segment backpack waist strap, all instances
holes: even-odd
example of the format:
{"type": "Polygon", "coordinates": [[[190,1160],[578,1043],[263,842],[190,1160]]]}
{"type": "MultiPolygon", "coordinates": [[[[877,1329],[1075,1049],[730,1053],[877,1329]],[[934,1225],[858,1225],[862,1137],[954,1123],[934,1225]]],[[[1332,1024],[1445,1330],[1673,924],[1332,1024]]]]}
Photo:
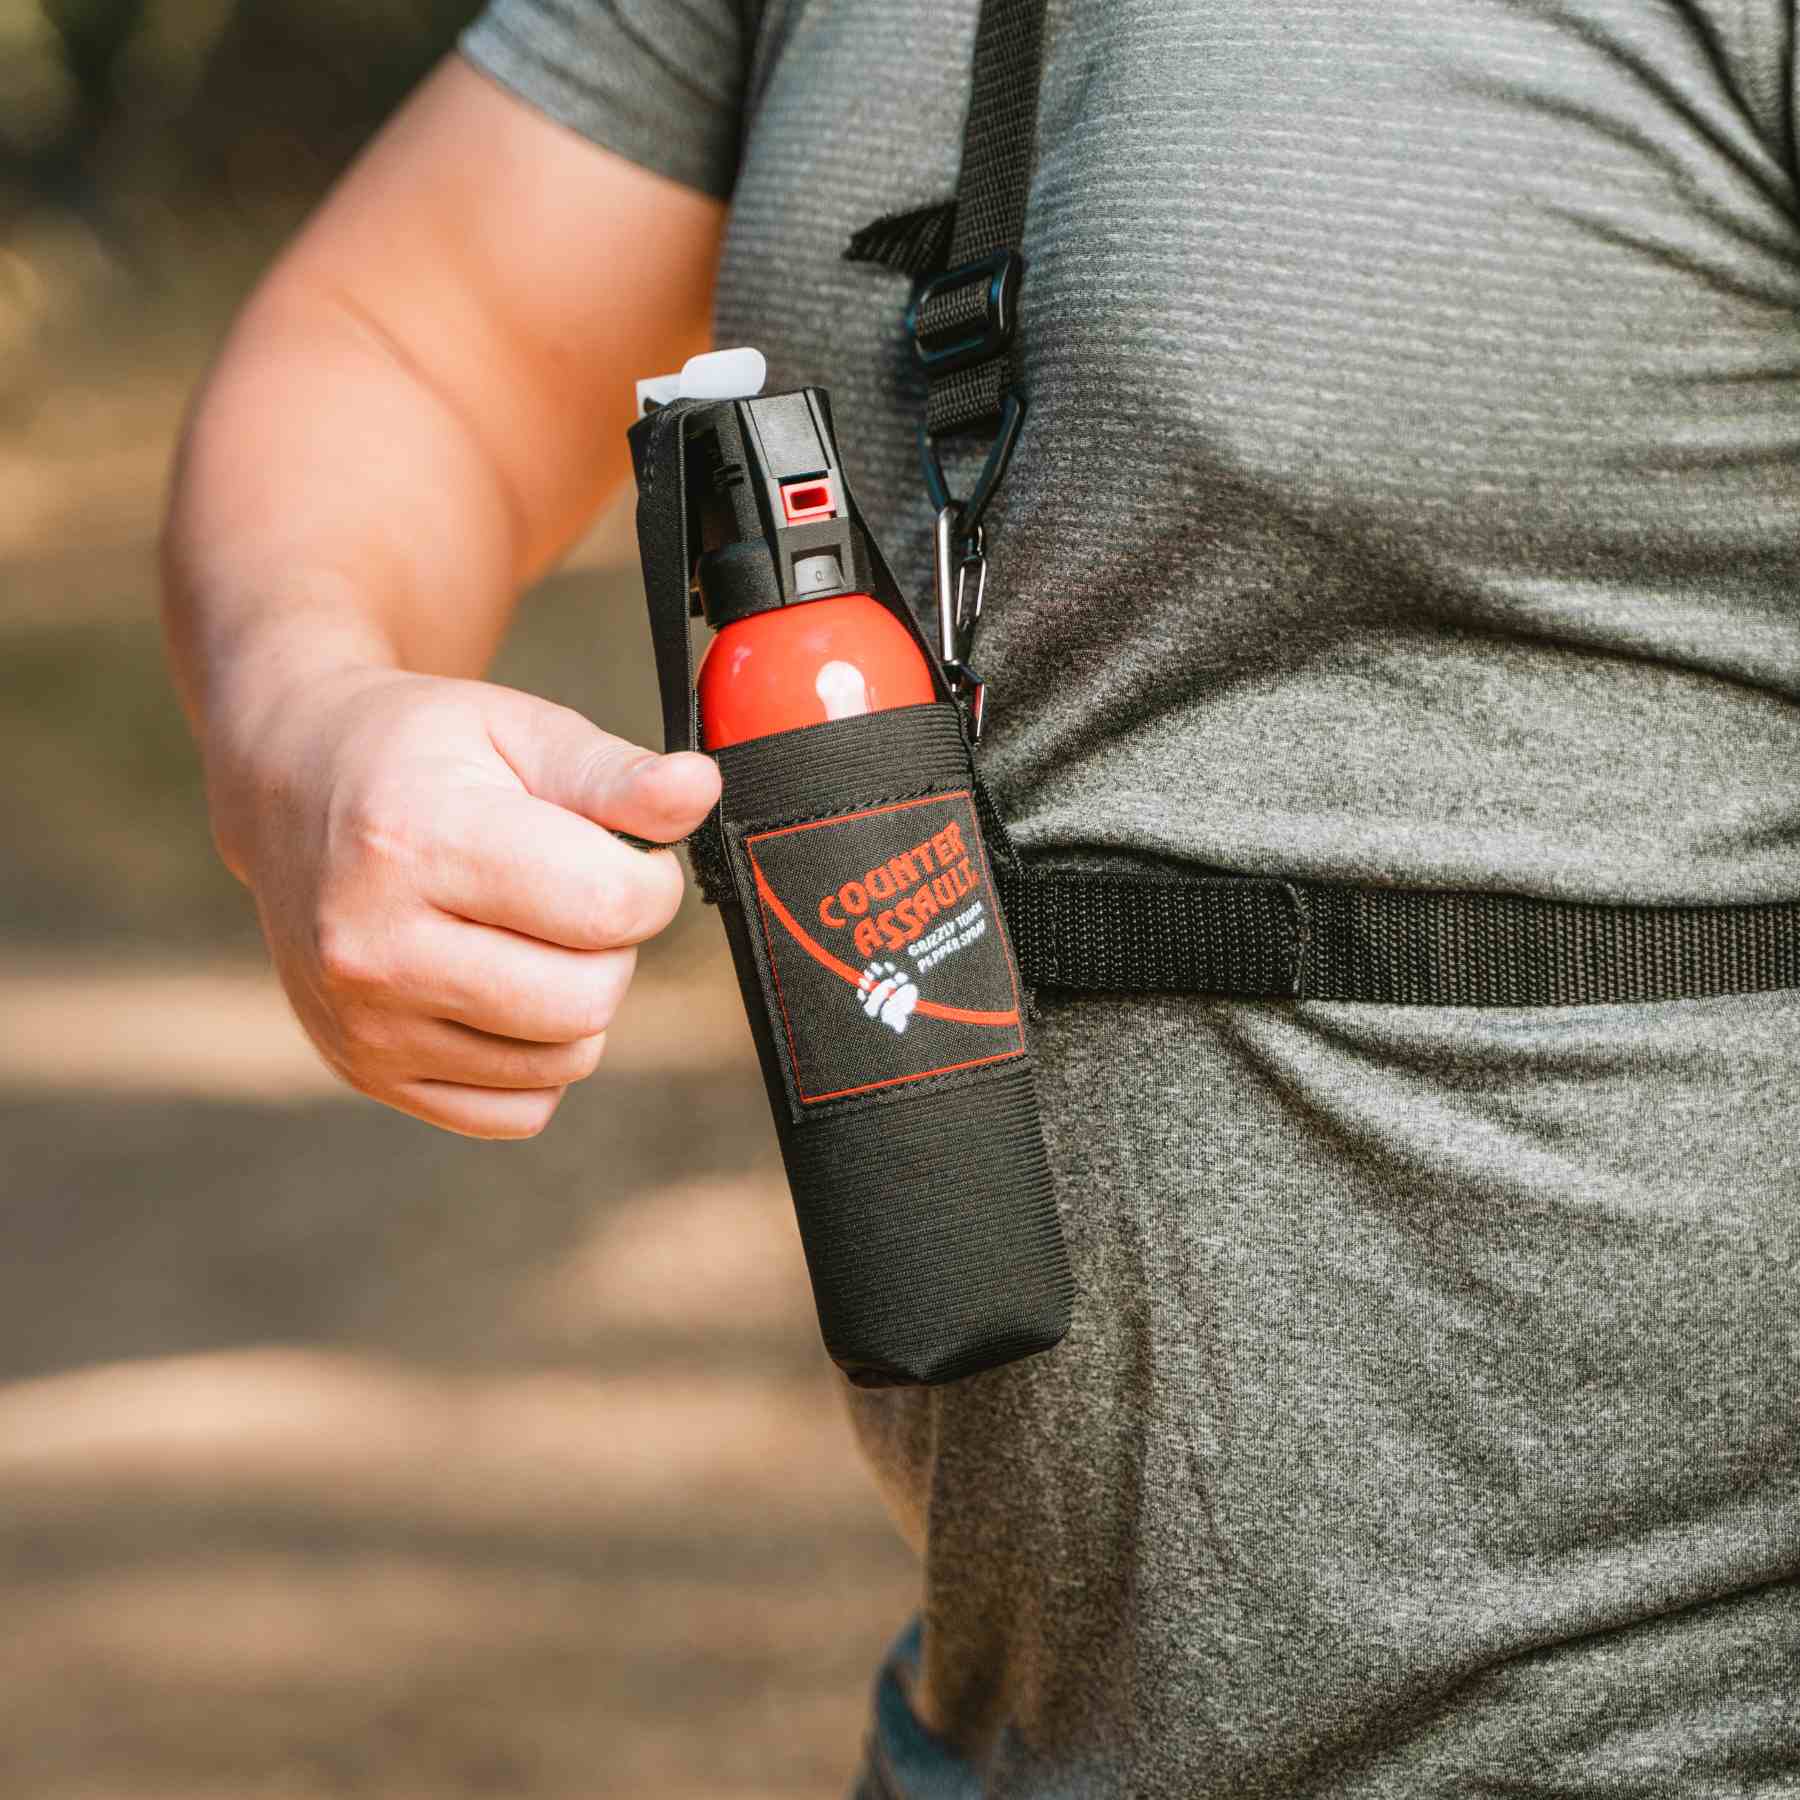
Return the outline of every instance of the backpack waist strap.
{"type": "Polygon", "coordinates": [[[1560,1006],[1646,1002],[1800,988],[1800,899],[1718,907],[1610,905],[1491,893],[1373,888],[1251,877],[1177,877],[1072,873],[1037,868],[997,877],[1022,976],[1030,986],[1059,990],[1145,992],[1454,1006],[1560,1006]]]}

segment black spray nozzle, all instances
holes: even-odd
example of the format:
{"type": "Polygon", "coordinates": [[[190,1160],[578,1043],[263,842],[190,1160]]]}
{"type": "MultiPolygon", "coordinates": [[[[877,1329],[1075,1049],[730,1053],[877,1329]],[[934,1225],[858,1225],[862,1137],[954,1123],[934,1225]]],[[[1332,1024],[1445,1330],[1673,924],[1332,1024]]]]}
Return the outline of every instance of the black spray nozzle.
{"type": "Polygon", "coordinates": [[[685,432],[693,573],[701,610],[715,629],[737,618],[791,604],[869,589],[870,563],[862,532],[851,516],[826,394],[815,387],[786,393],[703,404],[689,409],[682,423],[685,432]]]}

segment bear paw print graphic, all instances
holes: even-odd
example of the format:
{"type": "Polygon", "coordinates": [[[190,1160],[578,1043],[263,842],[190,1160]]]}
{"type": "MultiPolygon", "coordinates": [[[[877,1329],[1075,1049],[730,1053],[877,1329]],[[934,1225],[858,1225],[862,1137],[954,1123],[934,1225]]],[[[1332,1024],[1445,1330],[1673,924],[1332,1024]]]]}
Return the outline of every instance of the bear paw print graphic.
{"type": "Polygon", "coordinates": [[[909,974],[897,969],[894,963],[875,961],[868,964],[859,981],[858,994],[865,1015],[872,1020],[878,1019],[897,1033],[903,1033],[919,998],[919,989],[909,974]]]}

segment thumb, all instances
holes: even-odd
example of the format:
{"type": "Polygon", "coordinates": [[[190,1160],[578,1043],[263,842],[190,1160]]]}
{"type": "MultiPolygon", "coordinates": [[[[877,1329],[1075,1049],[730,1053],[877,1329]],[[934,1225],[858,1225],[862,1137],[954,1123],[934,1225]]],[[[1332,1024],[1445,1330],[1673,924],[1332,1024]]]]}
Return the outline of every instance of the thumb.
{"type": "Polygon", "coordinates": [[[489,729],[494,745],[533,795],[606,826],[657,843],[673,842],[695,829],[719,800],[720,776],[711,758],[693,753],[658,754],[604,731],[573,710],[508,690],[495,689],[496,703],[490,710],[489,729]]]}

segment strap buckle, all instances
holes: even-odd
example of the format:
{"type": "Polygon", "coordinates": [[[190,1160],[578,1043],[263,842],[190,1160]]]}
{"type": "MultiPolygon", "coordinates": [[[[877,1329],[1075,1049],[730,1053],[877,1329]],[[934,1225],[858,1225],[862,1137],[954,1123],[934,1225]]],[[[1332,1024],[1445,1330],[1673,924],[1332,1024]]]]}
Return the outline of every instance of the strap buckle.
{"type": "MultiPolygon", "coordinates": [[[[968,661],[986,593],[987,569],[982,517],[1007,472],[1027,410],[1022,396],[1003,385],[995,434],[970,496],[961,502],[951,495],[936,442],[927,423],[919,428],[920,455],[927,489],[936,513],[934,548],[941,662],[953,696],[965,706],[973,742],[980,743],[986,712],[986,686],[968,661]]],[[[1004,249],[928,282],[906,315],[921,362],[930,378],[991,359],[1011,343],[1016,323],[1016,291],[1024,260],[1014,251],[1004,249]],[[933,300],[966,288],[981,276],[986,278],[981,319],[971,322],[963,305],[934,330],[923,314],[933,300]],[[955,330],[963,335],[934,344],[955,330]]]]}
{"type": "Polygon", "coordinates": [[[1012,344],[1017,322],[1017,294],[1025,266],[1021,254],[1004,248],[936,276],[924,284],[907,310],[906,321],[921,368],[933,378],[994,358],[1012,344]]]}

